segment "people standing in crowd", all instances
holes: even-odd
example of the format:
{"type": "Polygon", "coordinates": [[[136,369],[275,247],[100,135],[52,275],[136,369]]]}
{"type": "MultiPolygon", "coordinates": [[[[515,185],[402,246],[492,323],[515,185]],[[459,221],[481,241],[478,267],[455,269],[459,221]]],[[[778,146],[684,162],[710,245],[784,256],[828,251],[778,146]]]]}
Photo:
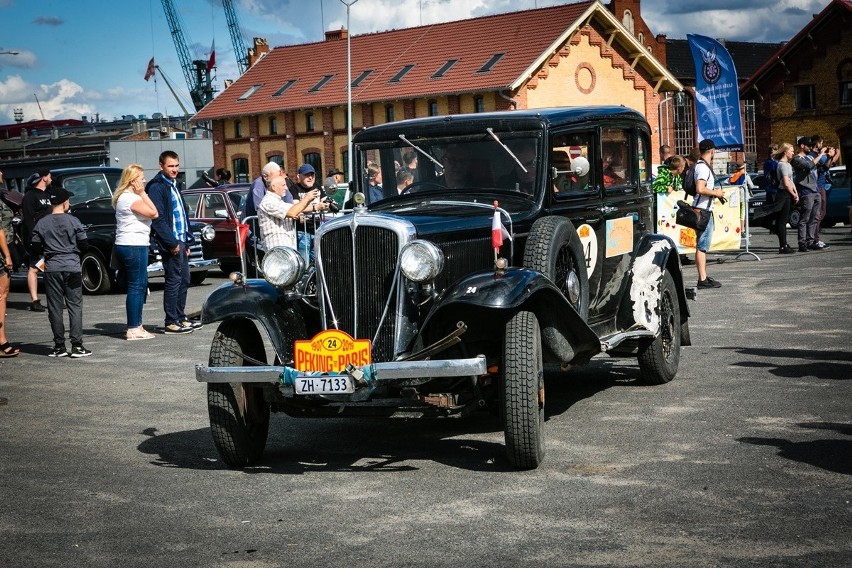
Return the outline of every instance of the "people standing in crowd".
{"type": "Polygon", "coordinates": [[[829,245],[820,240],[820,229],[821,223],[826,214],[828,194],[830,190],[830,183],[827,183],[827,174],[830,169],[835,163],[839,157],[839,153],[835,147],[825,147],[823,138],[819,134],[815,134],[811,138],[813,145],[810,157],[818,158],[817,165],[817,189],[820,196],[820,206],[814,237],[818,248],[828,248],[829,245]],[[827,148],[820,158],[816,155],[821,153],[823,148],[827,148]]]}
{"type": "Polygon", "coordinates": [[[147,268],[152,220],[158,217],[158,211],[145,190],[144,170],[140,164],[130,164],[124,170],[117,188],[111,200],[116,212],[116,223],[115,252],[121,263],[127,281],[126,313],[127,321],[126,340],[140,340],[151,339],[156,337],[144,329],[142,322],[143,306],[146,302],[148,286],[147,268]]]}
{"type": "Polygon", "coordinates": [[[746,187],[747,197],[753,197],[753,191],[756,187],[750,175],[746,171],[746,166],[744,162],[740,161],[737,165],[735,172],[730,176],[729,181],[730,185],[738,185],[746,187]]]}
{"type": "MultiPolygon", "coordinates": [[[[769,146],[769,154],[763,165],[763,177],[761,187],[765,193],[765,205],[771,205],[775,200],[780,187],[779,180],[777,173],[777,161],[774,157],[778,152],[780,148],[779,144],[773,144],[769,146]]],[[[777,234],[777,229],[774,224],[778,216],[775,216],[771,222],[769,229],[770,233],[777,234]]],[[[786,244],[786,235],[784,240],[786,244]]]]}
{"type": "Polygon", "coordinates": [[[231,171],[225,168],[217,168],[216,171],[217,181],[218,185],[223,185],[231,183],[232,175],[231,171]]]}
{"type": "Polygon", "coordinates": [[[370,161],[367,166],[368,188],[368,203],[373,203],[385,198],[382,184],[382,176],[381,169],[376,162],[370,161]]]}
{"type": "Polygon", "coordinates": [[[680,191],[682,187],[682,177],[685,167],[685,161],[683,157],[679,156],[670,156],[659,168],[656,176],[652,182],[652,188],[656,193],[669,194],[675,191],[680,191]]]}
{"type": "MultiPolygon", "coordinates": [[[[715,143],[710,139],[704,139],[699,144],[700,159],[695,163],[694,169],[696,192],[692,205],[693,207],[706,209],[712,212],[714,199],[719,198],[724,200],[724,190],[714,188],[714,176],[712,170],[712,164],[715,151],[715,143]]],[[[722,284],[707,275],[706,266],[706,255],[710,248],[714,224],[712,213],[705,229],[697,238],[695,261],[698,274],[697,288],[720,288],[722,284]]]]}
{"type": "Polygon", "coordinates": [[[45,308],[41,303],[38,296],[38,267],[41,257],[30,250],[33,229],[39,220],[49,214],[52,209],[48,193],[46,191],[52,181],[51,172],[45,168],[30,176],[27,182],[27,187],[22,202],[22,212],[24,245],[29,253],[29,267],[27,277],[27,285],[31,300],[28,309],[35,312],[44,312],[45,308]]]}
{"type": "Polygon", "coordinates": [[[396,188],[399,195],[410,185],[414,182],[414,176],[412,172],[405,167],[401,167],[396,173],[396,188]]]}
{"type": "Polygon", "coordinates": [[[319,197],[319,190],[315,188],[309,189],[303,193],[301,197],[293,203],[288,203],[283,199],[287,189],[286,177],[276,176],[269,181],[269,191],[261,201],[258,212],[258,218],[267,252],[277,246],[286,246],[297,250],[297,238],[296,221],[306,208],[318,206],[312,202],[319,197]]]}
{"type": "Polygon", "coordinates": [[[88,356],[92,353],[83,346],[82,289],[81,255],[88,249],[88,242],[85,230],[77,217],[66,213],[70,207],[69,199],[71,194],[61,187],[50,189],[49,200],[52,208],[51,213],[40,219],[33,229],[31,249],[36,256],[43,255],[45,260],[44,273],[48,317],[53,335],[54,348],[48,356],[80,358],[88,356]],[[67,352],[65,346],[65,328],[62,309],[67,306],[69,316],[71,351],[67,352]]]}
{"type": "Polygon", "coordinates": [[[333,166],[328,172],[328,174],[324,182],[324,186],[329,187],[334,187],[339,184],[343,183],[343,172],[339,169],[333,166]]]}
{"type": "Polygon", "coordinates": [[[281,168],[277,163],[270,161],[261,169],[261,175],[254,180],[247,196],[243,211],[243,219],[257,215],[258,211],[258,207],[268,189],[269,180],[273,177],[281,175],[281,168]]]}
{"type": "Polygon", "coordinates": [[[799,202],[799,196],[793,180],[793,171],[790,161],[795,153],[792,145],[786,142],[779,145],[774,145],[777,151],[770,157],[774,162],[773,171],[778,180],[778,189],[772,203],[778,208],[771,225],[778,237],[779,247],[779,254],[790,254],[796,251],[787,244],[787,222],[792,206],[799,202]]]}
{"type": "Polygon", "coordinates": [[[670,145],[664,144],[659,147],[660,159],[659,164],[652,164],[652,177],[656,178],[659,174],[660,167],[666,164],[673,155],[670,145]]]}
{"type": "Polygon", "coordinates": [[[198,322],[189,322],[185,312],[187,293],[190,282],[189,261],[189,244],[195,241],[190,229],[186,207],[177,185],[177,181],[180,165],[177,153],[168,150],[161,153],[159,159],[160,172],[147,184],[146,190],[157,211],[157,217],[152,220],[152,236],[161,253],[165,280],[163,303],[165,315],[164,334],[187,334],[203,326],[198,322]]]}
{"type": "Polygon", "coordinates": [[[0,226],[0,358],[4,358],[15,357],[20,353],[20,349],[10,344],[6,334],[6,308],[7,300],[11,279],[11,273],[14,267],[10,250],[7,244],[7,236],[4,228],[0,226]]]}
{"type": "Polygon", "coordinates": [[[817,165],[826,151],[825,147],[816,153],[812,153],[813,142],[807,137],[803,137],[798,140],[799,152],[793,159],[792,163],[794,174],[794,180],[801,203],[802,211],[798,228],[798,247],[800,252],[806,252],[810,250],[818,250],[826,247],[825,243],[819,243],[816,238],[816,228],[819,222],[819,213],[821,205],[820,195],[817,189],[817,165]]]}

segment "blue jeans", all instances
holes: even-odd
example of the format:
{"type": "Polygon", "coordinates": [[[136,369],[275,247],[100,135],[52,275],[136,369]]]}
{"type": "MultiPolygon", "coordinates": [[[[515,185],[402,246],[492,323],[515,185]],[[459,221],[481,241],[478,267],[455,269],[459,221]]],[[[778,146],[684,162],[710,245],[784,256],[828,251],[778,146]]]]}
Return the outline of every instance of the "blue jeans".
{"type": "Polygon", "coordinates": [[[189,259],[185,243],[180,243],[178,253],[174,256],[168,249],[161,252],[165,281],[163,302],[165,315],[165,325],[178,324],[186,320],[185,309],[188,289],[190,282],[189,259]]]}
{"type": "Polygon", "coordinates": [[[143,306],[146,302],[148,282],[147,268],[149,247],[145,246],[115,245],[116,254],[120,260],[125,273],[127,288],[126,307],[127,325],[128,329],[139,327],[142,323],[142,316],[143,306]]]}
{"type": "Polygon", "coordinates": [[[708,252],[711,245],[713,231],[714,229],[714,215],[711,214],[709,221],[704,231],[698,236],[696,249],[704,252],[708,252]]]}

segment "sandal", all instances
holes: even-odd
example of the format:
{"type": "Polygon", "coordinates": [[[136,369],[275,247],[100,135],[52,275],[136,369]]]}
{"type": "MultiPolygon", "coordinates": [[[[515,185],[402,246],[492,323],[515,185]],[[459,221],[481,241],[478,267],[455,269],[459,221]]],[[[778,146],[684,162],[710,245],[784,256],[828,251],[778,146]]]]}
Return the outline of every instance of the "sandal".
{"type": "Polygon", "coordinates": [[[126,340],[130,341],[139,340],[152,339],[156,336],[148,332],[143,328],[139,327],[140,328],[128,329],[126,335],[126,340]]]}
{"type": "Polygon", "coordinates": [[[8,341],[0,346],[0,358],[6,358],[15,357],[19,355],[20,349],[11,345],[8,341]]]}

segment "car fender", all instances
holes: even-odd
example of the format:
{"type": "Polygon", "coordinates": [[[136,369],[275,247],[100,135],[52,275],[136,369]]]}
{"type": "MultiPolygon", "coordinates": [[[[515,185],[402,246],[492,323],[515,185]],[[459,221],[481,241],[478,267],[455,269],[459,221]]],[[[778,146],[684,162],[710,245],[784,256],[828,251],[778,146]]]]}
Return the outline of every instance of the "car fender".
{"type": "Polygon", "coordinates": [[[288,362],[292,360],[294,340],[306,338],[305,324],[302,316],[287,302],[281,303],[278,289],[262,279],[250,279],[241,284],[229,283],[222,284],[211,292],[202,306],[201,320],[205,325],[234,318],[241,318],[255,321],[267,335],[281,361],[288,362]]]}
{"type": "Polygon", "coordinates": [[[601,344],[597,336],[552,282],[540,272],[521,268],[511,268],[504,271],[482,271],[468,276],[447,289],[437,300],[423,324],[422,333],[428,334],[431,325],[456,321],[459,315],[464,316],[473,336],[489,336],[493,339],[496,334],[502,335],[504,322],[520,309],[535,312],[541,325],[543,342],[550,360],[565,363],[571,362],[578,363],[584,362],[601,351],[601,344]]]}
{"type": "Polygon", "coordinates": [[[688,320],[689,312],[684,284],[684,279],[675,243],[667,236],[658,233],[644,236],[638,246],[632,262],[629,292],[623,299],[619,311],[619,329],[629,329],[639,327],[657,333],[660,326],[660,283],[665,272],[670,272],[677,288],[682,324],[688,320]]]}

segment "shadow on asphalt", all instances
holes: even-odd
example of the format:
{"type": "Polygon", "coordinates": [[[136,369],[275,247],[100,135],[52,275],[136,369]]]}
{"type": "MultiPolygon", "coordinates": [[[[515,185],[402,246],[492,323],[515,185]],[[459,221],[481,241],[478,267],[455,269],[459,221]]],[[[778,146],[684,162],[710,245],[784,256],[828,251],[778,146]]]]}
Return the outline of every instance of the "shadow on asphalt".
{"type": "Polygon", "coordinates": [[[744,348],[734,347],[720,347],[719,349],[730,350],[746,356],[774,359],[792,359],[808,361],[807,363],[785,364],[779,364],[774,362],[746,361],[732,364],[736,366],[754,368],[765,368],[773,375],[784,378],[797,378],[814,377],[819,379],[836,380],[849,380],[852,375],[852,352],[840,351],[819,351],[799,349],[744,348]]]}
{"type": "MultiPolygon", "coordinates": [[[[433,461],[464,470],[490,472],[514,471],[506,460],[500,424],[495,412],[483,411],[464,418],[430,419],[294,418],[279,414],[271,418],[269,437],[264,455],[258,464],[242,469],[247,473],[304,474],[310,472],[389,472],[417,470],[416,461],[433,461]],[[499,443],[469,437],[489,434],[501,437],[499,443]]],[[[548,372],[546,378],[546,419],[564,412],[577,402],[615,386],[635,386],[638,369],[614,369],[614,362],[605,360],[593,362],[570,373],[548,372]]],[[[230,468],[221,462],[213,444],[209,428],[162,434],[153,426],[141,432],[147,438],[136,449],[153,457],[152,464],[157,466],[204,470],[226,470],[230,468]]]]}
{"type": "MultiPolygon", "coordinates": [[[[777,456],[818,467],[825,470],[846,475],[852,475],[852,440],[823,439],[799,442],[778,438],[738,437],[739,442],[756,445],[771,446],[778,448],[777,456]]],[[[799,423],[798,426],[805,429],[830,430],[846,436],[852,436],[852,424],[815,422],[811,423],[799,423]]]]}

